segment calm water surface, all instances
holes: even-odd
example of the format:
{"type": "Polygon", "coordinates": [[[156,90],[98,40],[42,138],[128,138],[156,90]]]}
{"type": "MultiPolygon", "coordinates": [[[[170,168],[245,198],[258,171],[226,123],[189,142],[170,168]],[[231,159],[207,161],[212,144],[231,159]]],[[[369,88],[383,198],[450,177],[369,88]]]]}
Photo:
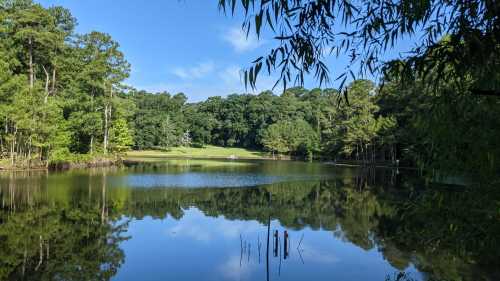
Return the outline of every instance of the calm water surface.
{"type": "Polygon", "coordinates": [[[441,186],[410,173],[386,169],[340,168],[328,165],[291,162],[190,160],[169,160],[130,165],[126,167],[63,172],[0,173],[0,280],[260,280],[343,280],[347,281],[426,280],[500,280],[500,203],[497,189],[471,190],[457,186],[441,186]]]}

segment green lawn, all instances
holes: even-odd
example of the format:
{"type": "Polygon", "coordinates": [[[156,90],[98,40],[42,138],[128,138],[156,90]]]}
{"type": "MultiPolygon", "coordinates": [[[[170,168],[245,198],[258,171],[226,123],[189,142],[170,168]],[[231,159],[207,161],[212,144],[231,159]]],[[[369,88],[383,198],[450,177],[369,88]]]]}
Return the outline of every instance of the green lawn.
{"type": "Polygon", "coordinates": [[[197,158],[225,158],[248,159],[265,159],[269,157],[269,154],[264,152],[254,151],[249,150],[241,148],[231,148],[212,146],[206,146],[202,148],[184,147],[176,147],[172,148],[168,151],[154,151],[150,150],[142,151],[133,151],[127,152],[127,157],[134,158],[164,157],[168,157],[197,158]]]}

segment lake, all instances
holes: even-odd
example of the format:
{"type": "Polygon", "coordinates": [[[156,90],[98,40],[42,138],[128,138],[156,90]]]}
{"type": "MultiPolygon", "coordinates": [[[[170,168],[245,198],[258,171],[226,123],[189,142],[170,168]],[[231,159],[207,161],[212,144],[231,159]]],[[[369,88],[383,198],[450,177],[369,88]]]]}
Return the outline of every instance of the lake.
{"type": "Polygon", "coordinates": [[[384,281],[390,280],[500,280],[500,204],[498,188],[468,188],[452,185],[439,185],[413,172],[390,169],[341,167],[326,164],[276,161],[166,160],[152,159],[144,163],[128,164],[122,167],[56,172],[0,172],[0,280],[152,280],[281,280],[285,281],[302,280],[384,281]]]}

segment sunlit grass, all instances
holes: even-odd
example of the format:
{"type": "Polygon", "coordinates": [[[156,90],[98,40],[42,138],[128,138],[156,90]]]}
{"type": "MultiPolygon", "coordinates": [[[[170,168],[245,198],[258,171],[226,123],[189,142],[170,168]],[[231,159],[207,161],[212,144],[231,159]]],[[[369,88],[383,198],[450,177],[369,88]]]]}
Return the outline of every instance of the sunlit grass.
{"type": "Polygon", "coordinates": [[[188,158],[182,159],[174,159],[166,157],[128,157],[125,159],[133,162],[150,163],[154,163],[158,165],[163,165],[175,167],[197,167],[204,168],[225,167],[246,166],[253,165],[256,164],[251,162],[233,161],[219,160],[215,158],[211,159],[192,159],[188,158]]]}
{"type": "Polygon", "coordinates": [[[267,153],[240,148],[231,148],[212,146],[206,146],[202,148],[186,147],[174,147],[167,151],[154,151],[150,150],[144,151],[131,151],[126,154],[126,158],[166,158],[215,158],[226,159],[230,158],[241,159],[264,159],[268,157],[267,153]]]}

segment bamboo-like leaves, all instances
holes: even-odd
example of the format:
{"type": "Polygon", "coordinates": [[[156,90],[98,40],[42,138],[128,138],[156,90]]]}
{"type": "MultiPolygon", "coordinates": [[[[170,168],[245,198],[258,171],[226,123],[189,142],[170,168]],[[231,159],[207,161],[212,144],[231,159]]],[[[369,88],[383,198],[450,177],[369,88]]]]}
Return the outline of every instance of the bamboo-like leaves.
{"type": "MultiPolygon", "coordinates": [[[[279,79],[284,86],[292,81],[300,86],[303,82],[305,74],[313,74],[321,86],[330,81],[328,68],[322,61],[323,52],[326,45],[337,56],[347,55],[350,59],[350,64],[359,68],[358,73],[349,67],[345,70],[349,75],[351,80],[366,74],[376,75],[379,71],[393,66],[380,59],[386,52],[394,47],[400,39],[423,34],[421,41],[406,56],[407,66],[416,71],[423,71],[431,65],[438,66],[441,62],[453,64],[457,72],[494,77],[495,69],[500,69],[498,39],[500,28],[497,23],[499,18],[498,5],[482,0],[458,1],[408,0],[359,0],[220,0],[219,5],[224,10],[229,6],[233,13],[238,1],[248,18],[245,22],[246,31],[250,32],[250,26],[254,23],[256,35],[260,37],[266,25],[274,34],[274,38],[279,41],[279,47],[271,50],[266,57],[256,62],[246,72],[249,85],[254,87],[259,74],[257,63],[265,62],[268,73],[279,70],[279,79]],[[436,55],[436,48],[445,33],[460,39],[454,43],[462,44],[464,48],[453,48],[440,57],[436,55]],[[475,31],[482,36],[470,35],[475,31]],[[482,50],[477,53],[474,48],[482,50]]],[[[402,74],[408,75],[411,71],[404,70],[402,74]]],[[[444,76],[436,75],[437,79],[445,79],[444,76]]]]}

